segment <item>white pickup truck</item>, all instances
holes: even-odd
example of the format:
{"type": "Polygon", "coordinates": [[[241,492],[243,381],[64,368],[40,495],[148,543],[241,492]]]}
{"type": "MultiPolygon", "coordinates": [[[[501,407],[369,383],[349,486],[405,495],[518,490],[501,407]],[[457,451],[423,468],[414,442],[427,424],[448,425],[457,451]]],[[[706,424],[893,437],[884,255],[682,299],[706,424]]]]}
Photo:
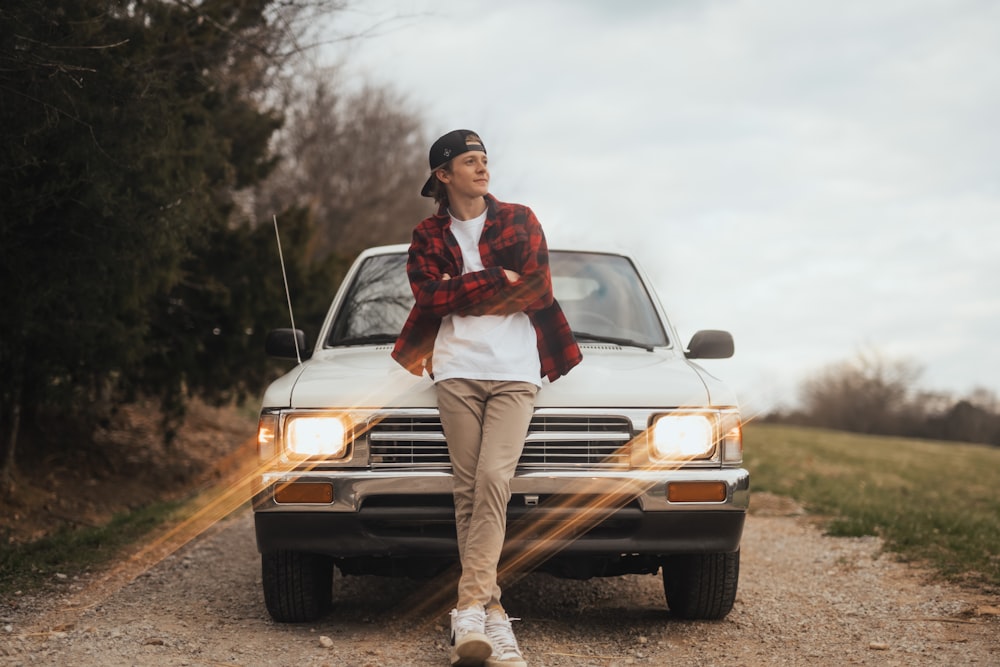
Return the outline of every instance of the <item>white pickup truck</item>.
{"type": "MultiPolygon", "coordinates": [[[[662,574],[666,602],[673,616],[689,619],[719,619],[732,609],[737,589],[741,538],[749,499],[749,474],[743,467],[741,422],[735,394],[693,360],[732,357],[733,337],[723,330],[698,331],[684,348],[642,270],[626,255],[604,252],[549,250],[553,289],[583,351],[583,362],[556,383],[543,382],[518,468],[512,481],[507,544],[500,572],[539,570],[575,579],[635,573],[662,574]]],[[[282,328],[268,334],[267,353],[301,362],[265,390],[259,422],[258,448],[262,472],[253,499],[265,602],[271,616],[282,623],[318,619],[331,606],[335,570],[345,575],[434,576],[457,562],[450,466],[431,379],[408,374],[389,355],[413,301],[405,270],[407,245],[366,249],[356,260],[335,297],[313,350],[307,350],[302,331],[282,328]]]]}

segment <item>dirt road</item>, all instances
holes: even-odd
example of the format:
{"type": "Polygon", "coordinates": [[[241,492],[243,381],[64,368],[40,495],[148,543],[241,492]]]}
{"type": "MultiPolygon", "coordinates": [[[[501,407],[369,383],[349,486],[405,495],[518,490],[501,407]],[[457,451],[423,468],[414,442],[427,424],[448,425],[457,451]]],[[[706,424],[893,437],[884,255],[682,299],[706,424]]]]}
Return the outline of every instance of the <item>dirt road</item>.
{"type": "MultiPolygon", "coordinates": [[[[745,532],[740,589],[735,609],[720,622],[686,622],[672,619],[666,611],[660,577],[646,575],[577,582],[530,574],[508,589],[504,598],[511,614],[523,619],[514,625],[530,666],[705,665],[1000,665],[999,599],[928,582],[926,576],[883,555],[877,540],[824,537],[811,520],[786,501],[757,494],[745,532]]],[[[42,600],[20,599],[0,611],[0,665],[330,666],[334,667],[447,666],[445,618],[414,618],[407,609],[425,590],[426,582],[365,577],[336,579],[335,609],[321,621],[306,625],[279,625],[271,622],[263,607],[258,560],[249,511],[244,508],[183,548],[138,575],[61,579],[62,594],[42,600]]]]}

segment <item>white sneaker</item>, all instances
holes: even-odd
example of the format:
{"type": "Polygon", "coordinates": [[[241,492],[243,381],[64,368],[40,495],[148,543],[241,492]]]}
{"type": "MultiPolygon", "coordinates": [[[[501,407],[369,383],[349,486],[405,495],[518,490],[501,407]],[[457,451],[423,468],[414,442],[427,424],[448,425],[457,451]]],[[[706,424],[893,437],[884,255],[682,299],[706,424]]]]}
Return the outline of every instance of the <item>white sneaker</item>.
{"type": "Polygon", "coordinates": [[[493,647],[492,655],[485,662],[485,667],[528,667],[524,659],[512,630],[511,621],[520,619],[511,619],[504,611],[494,608],[486,612],[485,629],[486,633],[493,647]]]}
{"type": "Polygon", "coordinates": [[[485,630],[486,613],[482,607],[472,607],[461,610],[453,609],[451,613],[451,666],[456,667],[481,667],[483,663],[491,654],[493,649],[485,630]]]}

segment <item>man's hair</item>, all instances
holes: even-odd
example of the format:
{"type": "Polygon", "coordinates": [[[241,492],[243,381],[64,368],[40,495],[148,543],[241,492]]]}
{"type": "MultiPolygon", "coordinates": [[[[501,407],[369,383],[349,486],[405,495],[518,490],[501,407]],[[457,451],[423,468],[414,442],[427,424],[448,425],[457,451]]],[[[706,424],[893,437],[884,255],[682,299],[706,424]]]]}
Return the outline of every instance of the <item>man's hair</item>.
{"type": "Polygon", "coordinates": [[[481,145],[484,143],[477,133],[469,132],[471,133],[466,134],[465,139],[466,143],[476,143],[481,145]]]}
{"type": "MultiPolygon", "coordinates": [[[[443,206],[447,207],[449,203],[448,195],[446,186],[437,176],[437,169],[432,173],[433,184],[430,193],[430,195],[438,206],[443,206]]],[[[444,170],[449,173],[452,171],[451,160],[438,168],[444,170]]]]}

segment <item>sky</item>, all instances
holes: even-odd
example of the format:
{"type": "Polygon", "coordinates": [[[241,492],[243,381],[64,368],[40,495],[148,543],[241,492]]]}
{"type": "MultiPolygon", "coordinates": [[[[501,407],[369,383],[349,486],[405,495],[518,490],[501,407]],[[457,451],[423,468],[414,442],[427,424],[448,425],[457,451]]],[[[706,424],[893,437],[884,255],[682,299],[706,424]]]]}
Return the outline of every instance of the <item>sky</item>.
{"type": "Polygon", "coordinates": [[[622,250],[638,258],[685,343],[698,328],[727,329],[736,340],[736,356],[703,365],[736,388],[742,403],[757,411],[795,404],[801,381],[830,365],[870,354],[920,367],[919,388],[963,396],[979,386],[1000,394],[1000,35],[1000,3],[989,0],[613,0],[396,0],[356,0],[356,7],[335,16],[336,31],[372,30],[330,50],[357,81],[393,89],[423,121],[430,141],[453,128],[469,128],[482,135],[491,160],[491,192],[500,199],[530,205],[542,223],[550,246],[622,250]]]}

